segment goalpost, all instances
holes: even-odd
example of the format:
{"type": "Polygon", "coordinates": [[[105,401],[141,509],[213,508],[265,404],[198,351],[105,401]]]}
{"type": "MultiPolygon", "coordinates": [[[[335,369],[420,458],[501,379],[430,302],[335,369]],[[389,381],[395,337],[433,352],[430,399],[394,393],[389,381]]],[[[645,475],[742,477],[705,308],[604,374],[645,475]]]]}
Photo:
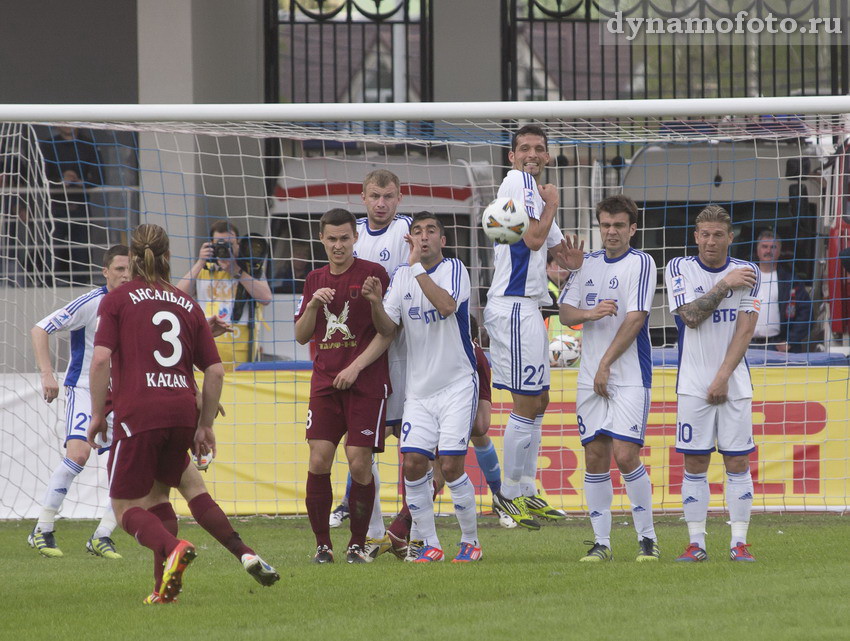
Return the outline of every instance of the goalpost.
{"type": "MultiPolygon", "coordinates": [[[[653,254],[660,271],[650,322],[655,373],[645,453],[659,510],[680,510],[681,457],[675,453],[675,329],[663,293],[663,266],[673,257],[693,253],[692,226],[699,209],[710,202],[727,206],[735,225],[734,257],[755,260],[754,245],[760,233],[769,230],[783,240],[783,262],[799,282],[793,303],[804,337],[791,355],[760,347],[747,353],[754,382],[754,426],[758,452],[752,456],[757,510],[844,510],[850,502],[850,421],[847,353],[850,348],[850,281],[840,265],[840,250],[850,245],[850,165],[845,160],[850,98],[807,98],[496,103],[241,105],[0,105],[0,293],[3,322],[0,358],[0,518],[35,518],[48,476],[60,459],[65,424],[62,401],[44,404],[29,342],[29,330],[37,321],[102,281],[99,264],[104,250],[142,222],[162,224],[171,236],[174,282],[190,269],[213,221],[224,219],[271,244],[266,274],[275,294],[273,303],[240,328],[257,349],[255,357],[228,375],[223,400],[228,415],[217,422],[219,454],[206,476],[214,496],[229,514],[303,515],[307,452],[303,429],[309,388],[309,350],[295,344],[292,319],[304,270],[326,262],[318,237],[318,217],[332,207],[346,207],[360,217],[362,178],[375,167],[399,174],[402,185],[401,213],[434,210],[447,226],[449,250],[468,266],[473,287],[471,312],[480,318],[492,272],[492,251],[479,227],[480,210],[494,197],[504,173],[511,132],[528,121],[543,125],[549,134],[552,162],[545,179],[559,187],[561,204],[556,221],[566,233],[578,233],[592,250],[600,247],[593,207],[604,196],[622,192],[637,200],[643,215],[634,245],[653,254]],[[63,164],[55,153],[54,133],[73,127],[78,158],[63,164]],[[70,181],[64,173],[75,161],[85,175],[70,181]],[[78,159],[89,145],[96,150],[96,161],[78,159]],[[811,298],[811,319],[802,313],[811,298]]],[[[575,367],[553,370],[551,401],[544,424],[539,480],[553,505],[581,514],[583,463],[575,422],[575,367]]],[[[59,516],[93,518],[105,506],[105,457],[93,458],[70,492],[59,516]]],[[[384,512],[398,509],[397,450],[393,438],[380,458],[384,512]]],[[[494,390],[492,435],[499,451],[511,398],[494,390]]],[[[484,512],[491,508],[487,488],[471,454],[467,463],[484,512]]],[[[716,461],[710,474],[713,510],[723,508],[720,468],[716,461]]],[[[58,374],[67,365],[67,337],[52,341],[58,374]]],[[[618,473],[615,477],[615,509],[629,509],[618,473]]],[[[345,490],[344,465],[333,471],[337,499],[345,490]]]]}

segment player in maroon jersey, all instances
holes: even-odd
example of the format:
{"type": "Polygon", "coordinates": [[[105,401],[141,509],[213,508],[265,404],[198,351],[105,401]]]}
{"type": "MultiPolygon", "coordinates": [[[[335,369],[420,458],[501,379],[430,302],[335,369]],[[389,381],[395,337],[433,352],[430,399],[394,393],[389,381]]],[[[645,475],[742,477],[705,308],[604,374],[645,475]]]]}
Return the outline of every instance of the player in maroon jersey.
{"type": "Polygon", "coordinates": [[[353,251],[357,236],[355,215],[343,209],[331,209],[320,219],[320,236],[330,264],[307,274],[303,296],[296,314],[295,336],[300,345],[315,340],[316,354],[314,359],[306,434],[310,449],[310,456],[306,492],[306,507],[317,545],[314,563],[333,563],[332,543],[329,532],[329,516],[334,502],[330,474],[336,449],[342,437],[346,436],[345,449],[352,481],[349,504],[351,534],[346,559],[349,563],[364,563],[372,560],[364,553],[365,539],[375,496],[375,487],[371,469],[372,453],[383,451],[386,399],[391,391],[385,351],[394,335],[381,336],[372,321],[371,303],[361,295],[361,288],[368,277],[377,279],[385,291],[390,281],[385,269],[378,264],[355,257],[353,251]]]}
{"type": "Polygon", "coordinates": [[[191,542],[176,539],[177,520],[169,500],[170,487],[177,487],[189,502],[189,508],[196,520],[243,563],[246,570],[262,585],[272,585],[280,576],[242,542],[217,504],[211,499],[196,469],[189,465],[188,448],[199,454],[215,453],[213,426],[223,383],[224,371],[206,318],[195,300],[170,285],[169,244],[165,231],[157,225],[141,225],[133,232],[130,250],[131,281],[109,292],[100,305],[91,368],[92,417],[88,437],[91,444],[105,431],[104,407],[111,376],[115,432],[109,460],[110,495],[117,520],[138,542],[154,551],[154,573],[162,579],[144,603],[167,603],[173,601],[182,588],[182,573],[197,554],[191,542]],[[204,373],[200,412],[196,407],[196,387],[193,374],[193,364],[204,373]]]}

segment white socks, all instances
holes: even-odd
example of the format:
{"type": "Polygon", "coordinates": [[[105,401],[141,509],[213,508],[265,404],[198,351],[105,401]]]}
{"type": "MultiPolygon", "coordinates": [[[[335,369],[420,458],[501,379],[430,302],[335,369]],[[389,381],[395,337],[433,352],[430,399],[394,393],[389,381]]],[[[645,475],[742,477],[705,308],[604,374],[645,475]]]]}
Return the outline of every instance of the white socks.
{"type": "MultiPolygon", "coordinates": [[[[425,476],[415,481],[405,479],[406,499],[416,533],[415,537],[422,540],[426,546],[432,546],[442,549],[436,532],[433,496],[433,472],[429,470],[425,476]]],[[[413,528],[410,536],[413,538],[413,528]]]]}
{"type": "Polygon", "coordinates": [[[383,521],[380,498],[380,481],[377,461],[373,459],[372,464],[372,471],[375,487],[375,499],[373,504],[373,508],[367,533],[367,538],[380,539],[385,535],[385,526],[383,521]]]}
{"type": "Polygon", "coordinates": [[[706,522],[709,500],[709,488],[706,474],[690,474],[685,471],[682,484],[682,492],[683,510],[689,533],[689,542],[697,544],[701,548],[705,550],[706,522]]]}
{"type": "Polygon", "coordinates": [[[514,499],[524,493],[521,484],[525,475],[530,455],[535,458],[534,465],[536,470],[537,447],[539,449],[539,439],[535,443],[536,421],[510,413],[503,440],[503,465],[504,477],[501,492],[505,498],[514,499]]]}
{"type": "Polygon", "coordinates": [[[526,458],[520,482],[520,489],[523,496],[533,496],[537,494],[537,487],[536,480],[538,468],[539,455],[542,438],[542,426],[544,415],[540,414],[535,418],[534,425],[535,430],[532,435],[531,444],[529,448],[529,454],[526,458]]]}
{"type": "Polygon", "coordinates": [[[747,533],[750,520],[753,497],[753,483],[750,471],[748,468],[744,473],[732,473],[727,471],[726,499],[731,525],[731,535],[730,548],[734,547],[739,543],[746,543],[747,533]]]}
{"type": "Polygon", "coordinates": [[[55,517],[66,496],[71,484],[84,468],[65,457],[50,478],[42,504],[42,508],[36,528],[43,532],[52,532],[54,528],[55,517]]]}
{"type": "Polygon", "coordinates": [[[595,542],[610,548],[611,516],[611,506],[613,499],[613,488],[610,473],[600,474],[585,473],[585,495],[590,515],[591,524],[595,535],[595,542]]]}
{"type": "Polygon", "coordinates": [[[477,515],[474,488],[467,474],[465,472],[461,477],[447,485],[450,490],[455,513],[461,530],[461,542],[468,543],[478,546],[477,527],[477,515]]]}
{"type": "Polygon", "coordinates": [[[657,540],[654,526],[652,508],[652,487],[650,479],[642,462],[635,470],[622,476],[631,505],[634,526],[640,541],[644,537],[657,540]]]}
{"type": "Polygon", "coordinates": [[[91,538],[96,539],[104,537],[110,537],[117,526],[117,523],[112,506],[111,501],[109,501],[105,512],[97,528],[91,538]]]}

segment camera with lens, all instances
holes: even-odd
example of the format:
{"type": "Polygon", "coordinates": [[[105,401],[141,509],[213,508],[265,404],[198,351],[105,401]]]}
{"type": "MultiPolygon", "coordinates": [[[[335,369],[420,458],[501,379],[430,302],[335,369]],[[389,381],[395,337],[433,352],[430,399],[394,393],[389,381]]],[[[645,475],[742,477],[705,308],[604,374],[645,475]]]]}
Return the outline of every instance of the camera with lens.
{"type": "Polygon", "coordinates": [[[206,263],[206,269],[212,272],[219,270],[219,260],[230,260],[233,258],[231,241],[221,238],[213,238],[210,242],[212,247],[213,255],[206,263]]]}
{"type": "Polygon", "coordinates": [[[213,257],[218,260],[227,260],[232,258],[232,247],[231,242],[227,239],[217,238],[219,239],[212,239],[213,257]]]}
{"type": "Polygon", "coordinates": [[[265,266],[269,259],[270,255],[270,250],[268,242],[262,236],[255,234],[249,234],[249,236],[240,239],[238,264],[242,269],[250,274],[255,278],[262,277],[265,266]]]}

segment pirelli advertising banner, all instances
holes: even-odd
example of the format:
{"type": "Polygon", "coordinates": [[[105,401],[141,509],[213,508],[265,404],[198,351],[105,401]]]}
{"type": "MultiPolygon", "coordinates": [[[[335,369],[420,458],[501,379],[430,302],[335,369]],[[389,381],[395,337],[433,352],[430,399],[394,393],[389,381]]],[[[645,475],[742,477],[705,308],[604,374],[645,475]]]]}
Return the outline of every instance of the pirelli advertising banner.
{"type": "MultiPolygon", "coordinates": [[[[753,429],[757,451],[750,456],[755,489],[754,509],[828,510],[845,508],[850,502],[850,411],[848,407],[848,367],[767,367],[751,369],[754,386],[753,429]]],[[[228,513],[305,514],[304,487],[307,473],[308,447],[304,438],[311,371],[256,371],[228,373],[223,399],[226,416],[217,420],[218,456],[205,477],[218,501],[228,513]]],[[[538,478],[552,505],[577,513],[586,510],[583,500],[583,453],[576,426],[575,403],[576,369],[554,369],[549,404],[544,424],[538,478]]],[[[643,458],[653,484],[655,509],[681,510],[682,455],[675,451],[676,416],[675,369],[655,369],[643,458]]],[[[398,440],[390,436],[385,452],[379,456],[382,506],[386,514],[399,508],[398,440]]],[[[501,459],[503,430],[510,410],[510,394],[493,389],[493,410],[490,433],[501,459]]],[[[476,485],[482,511],[489,512],[492,500],[471,447],[467,459],[467,470],[476,485]]],[[[724,475],[720,454],[713,454],[709,477],[713,508],[722,508],[724,475]]],[[[346,467],[341,449],[332,474],[337,501],[345,491],[346,467]]],[[[629,510],[629,504],[617,468],[611,470],[615,492],[614,509],[629,510]]],[[[451,513],[450,501],[443,496],[440,505],[442,513],[451,513]]]]}

